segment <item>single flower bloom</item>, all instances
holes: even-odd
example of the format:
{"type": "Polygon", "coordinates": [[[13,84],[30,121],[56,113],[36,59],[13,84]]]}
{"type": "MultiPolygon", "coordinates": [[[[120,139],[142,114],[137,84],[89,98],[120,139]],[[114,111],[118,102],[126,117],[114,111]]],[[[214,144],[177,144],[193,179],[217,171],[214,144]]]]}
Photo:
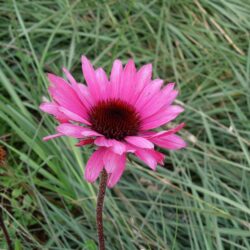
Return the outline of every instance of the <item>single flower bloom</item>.
{"type": "Polygon", "coordinates": [[[170,122],[174,119],[183,111],[182,107],[172,104],[179,92],[174,89],[174,83],[170,83],[163,87],[163,80],[159,79],[152,80],[152,65],[148,64],[143,66],[137,71],[133,60],[129,60],[124,69],[121,60],[115,60],[111,72],[109,80],[103,68],[99,68],[95,70],[89,60],[84,55],[82,58],[82,69],[86,84],[78,83],[73,77],[67,69],[63,68],[67,80],[49,73],[48,78],[51,84],[48,90],[52,98],[52,102],[45,102],[40,105],[41,110],[52,115],[58,120],[59,124],[56,128],[57,133],[43,138],[47,140],[62,136],[68,136],[80,140],[76,145],[81,146],[92,144],[96,146],[96,150],[91,156],[86,164],[85,175],[86,180],[90,182],[94,182],[104,168],[108,174],[108,187],[111,188],[118,182],[125,168],[126,162],[126,154],[133,153],[153,170],[156,169],[157,164],[163,164],[164,159],[164,155],[154,149],[154,145],[171,150],[176,150],[186,146],[185,141],[174,133],[178,131],[185,125],[183,123],[169,130],[158,132],[153,130],[159,127],[170,122]]]}

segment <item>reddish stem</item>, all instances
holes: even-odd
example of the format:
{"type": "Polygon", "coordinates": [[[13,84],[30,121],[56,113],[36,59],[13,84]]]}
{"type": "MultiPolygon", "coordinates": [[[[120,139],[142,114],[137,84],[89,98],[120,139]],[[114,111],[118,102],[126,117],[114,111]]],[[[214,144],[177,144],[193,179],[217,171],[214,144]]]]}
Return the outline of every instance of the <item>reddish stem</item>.
{"type": "Polygon", "coordinates": [[[101,174],[100,182],[99,187],[99,191],[97,200],[96,217],[96,221],[98,234],[99,246],[99,250],[105,250],[105,243],[103,229],[103,220],[102,216],[103,206],[105,195],[106,188],[107,184],[108,175],[105,169],[104,169],[101,174]]]}

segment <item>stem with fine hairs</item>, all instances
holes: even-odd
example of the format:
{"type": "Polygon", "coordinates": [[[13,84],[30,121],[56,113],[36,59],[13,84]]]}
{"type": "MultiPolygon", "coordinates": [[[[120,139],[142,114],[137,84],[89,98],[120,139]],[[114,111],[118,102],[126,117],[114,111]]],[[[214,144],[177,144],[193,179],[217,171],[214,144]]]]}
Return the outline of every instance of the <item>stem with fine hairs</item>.
{"type": "Polygon", "coordinates": [[[2,209],[0,206],[0,226],[3,232],[5,239],[7,243],[8,247],[9,250],[13,250],[11,239],[8,232],[6,227],[4,223],[4,220],[2,214],[2,209]]]}
{"type": "Polygon", "coordinates": [[[103,220],[102,216],[103,206],[105,195],[106,188],[107,184],[108,175],[105,169],[103,169],[101,175],[99,187],[99,191],[97,200],[96,217],[97,230],[98,234],[99,246],[99,250],[105,250],[105,243],[103,229],[103,220]]]}

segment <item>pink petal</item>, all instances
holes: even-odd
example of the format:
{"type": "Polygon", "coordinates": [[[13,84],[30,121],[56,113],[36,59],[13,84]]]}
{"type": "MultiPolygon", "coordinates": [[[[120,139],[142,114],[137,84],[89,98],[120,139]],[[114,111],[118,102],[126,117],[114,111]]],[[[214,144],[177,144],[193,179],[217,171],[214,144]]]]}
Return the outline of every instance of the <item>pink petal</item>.
{"type": "Polygon", "coordinates": [[[95,102],[89,92],[89,90],[87,86],[83,84],[79,83],[77,86],[78,92],[77,92],[80,99],[87,109],[89,110],[91,106],[93,106],[95,102]]]}
{"type": "Polygon", "coordinates": [[[81,138],[83,137],[81,133],[82,132],[82,128],[76,125],[71,124],[67,123],[63,123],[65,124],[61,124],[56,128],[58,132],[64,135],[69,136],[75,138],[81,138]]]}
{"type": "Polygon", "coordinates": [[[149,64],[142,66],[140,70],[138,72],[136,77],[137,79],[137,84],[136,88],[139,90],[143,89],[146,85],[151,80],[152,74],[152,64],[149,64]]]}
{"type": "Polygon", "coordinates": [[[43,141],[47,141],[55,138],[63,136],[63,134],[59,133],[51,135],[50,135],[43,138],[43,141]]]}
{"type": "Polygon", "coordinates": [[[57,128],[57,131],[64,135],[69,136],[75,138],[83,138],[85,136],[96,136],[100,135],[96,132],[88,128],[68,123],[62,123],[64,124],[60,124],[57,128]]]}
{"type": "Polygon", "coordinates": [[[152,144],[149,140],[148,140],[145,138],[137,136],[128,136],[126,137],[125,138],[125,139],[127,142],[132,144],[140,148],[154,148],[153,142],[152,144]]]}
{"type": "Polygon", "coordinates": [[[96,139],[94,143],[98,146],[106,147],[110,148],[116,153],[121,155],[122,154],[125,152],[126,152],[126,145],[122,142],[118,141],[114,139],[107,139],[104,137],[100,137],[96,139]]]}
{"type": "Polygon", "coordinates": [[[63,70],[68,80],[72,85],[72,87],[81,101],[82,101],[83,105],[87,108],[89,108],[90,104],[89,97],[90,99],[90,97],[89,93],[85,93],[89,90],[85,89],[83,90],[82,88],[83,84],[78,84],[77,82],[71,74],[66,68],[63,68],[63,70]],[[83,91],[84,93],[82,93],[83,91]]]}
{"type": "Polygon", "coordinates": [[[139,111],[142,118],[143,119],[144,119],[151,116],[156,113],[164,107],[166,109],[174,100],[178,94],[178,91],[174,90],[173,91],[175,83],[169,83],[165,88],[154,95],[149,101],[145,103],[145,105],[140,107],[139,111]]]}
{"type": "Polygon", "coordinates": [[[141,93],[139,97],[137,99],[134,105],[138,109],[136,110],[141,110],[142,107],[153,98],[155,94],[157,94],[160,90],[163,84],[163,80],[159,79],[154,79],[156,80],[151,81],[151,83],[147,85],[141,93]]]}
{"type": "Polygon", "coordinates": [[[115,60],[112,67],[110,78],[111,85],[111,89],[110,98],[114,98],[118,96],[119,92],[120,83],[122,71],[123,70],[122,63],[120,60],[115,60]]]}
{"type": "Polygon", "coordinates": [[[104,100],[108,98],[109,96],[109,91],[108,93],[109,85],[109,84],[107,76],[105,72],[102,68],[98,68],[95,73],[96,73],[96,78],[99,85],[100,91],[100,99],[104,99],[104,100]]]}
{"type": "Polygon", "coordinates": [[[184,111],[185,110],[181,107],[176,105],[171,105],[173,106],[169,106],[167,109],[163,109],[161,110],[157,113],[147,118],[145,118],[141,127],[141,130],[146,130],[151,129],[162,126],[162,125],[167,123],[176,118],[180,113],[184,111]]]}
{"type": "Polygon", "coordinates": [[[126,145],[122,142],[115,140],[113,141],[113,145],[111,149],[116,153],[120,155],[124,153],[125,151],[126,153],[126,145]]]}
{"type": "Polygon", "coordinates": [[[63,78],[59,77],[56,76],[52,74],[48,74],[48,78],[52,85],[52,86],[49,87],[49,91],[53,99],[61,106],[67,109],[72,112],[73,112],[82,117],[85,118],[87,117],[87,111],[85,107],[80,100],[77,94],[74,90],[71,85],[66,82],[63,78]]]}
{"type": "Polygon", "coordinates": [[[88,59],[86,58],[88,57],[82,56],[82,68],[83,74],[85,78],[86,82],[88,86],[88,87],[92,88],[95,87],[96,78],[94,69],[92,65],[88,59]]]}
{"type": "Polygon", "coordinates": [[[158,138],[154,138],[150,139],[152,142],[161,147],[172,150],[175,150],[183,148],[187,146],[186,142],[180,137],[174,134],[170,134],[172,135],[166,135],[158,138]]]}
{"type": "Polygon", "coordinates": [[[84,173],[85,179],[89,182],[94,182],[98,177],[100,173],[103,169],[104,165],[103,160],[103,156],[105,151],[101,148],[97,150],[91,155],[91,156],[88,161],[85,170],[85,175],[84,173]]]}
{"type": "Polygon", "coordinates": [[[117,183],[120,179],[124,171],[126,163],[126,155],[124,154],[120,156],[118,160],[117,165],[113,172],[110,175],[108,179],[108,183],[107,184],[108,188],[112,188],[113,186],[117,184],[117,183]]]}
{"type": "Polygon", "coordinates": [[[46,103],[42,103],[39,107],[41,110],[47,113],[51,114],[55,114],[59,113],[58,109],[58,105],[54,103],[44,102],[46,103]]]}
{"type": "Polygon", "coordinates": [[[59,110],[61,112],[70,120],[83,123],[89,125],[91,125],[91,123],[85,119],[73,112],[72,112],[69,110],[63,107],[60,107],[59,110]]]}
{"type": "Polygon", "coordinates": [[[58,104],[54,103],[44,102],[46,103],[42,103],[39,107],[42,111],[55,116],[56,118],[57,119],[61,121],[61,122],[65,122],[69,120],[69,119],[66,115],[59,111],[59,107],[58,104]]]}
{"type": "Polygon", "coordinates": [[[100,97],[100,90],[98,82],[96,78],[95,70],[90,62],[87,58],[88,57],[82,56],[82,69],[84,77],[86,81],[87,85],[89,89],[89,91],[92,97],[95,101],[98,101],[100,97]]]}
{"type": "Polygon", "coordinates": [[[134,79],[136,74],[136,68],[133,60],[131,58],[126,65],[123,72],[122,73],[121,81],[119,91],[119,97],[123,100],[129,102],[134,93],[135,84],[136,84],[134,79]]]}
{"type": "Polygon", "coordinates": [[[135,85],[134,96],[131,101],[131,103],[134,103],[145,87],[150,81],[152,76],[152,64],[149,64],[142,66],[140,70],[137,73],[135,79],[135,85]]]}
{"type": "Polygon", "coordinates": [[[73,76],[71,74],[65,67],[63,67],[63,71],[65,74],[68,80],[73,86],[77,85],[77,83],[73,76]]]}
{"type": "Polygon", "coordinates": [[[180,93],[176,90],[173,90],[167,97],[168,100],[164,103],[164,106],[168,106],[171,105],[178,95],[180,93]]]}
{"type": "Polygon", "coordinates": [[[106,150],[105,155],[104,153],[103,159],[106,171],[109,173],[110,173],[114,172],[115,168],[117,168],[119,164],[121,156],[122,155],[119,155],[110,150],[106,150]]]}
{"type": "Polygon", "coordinates": [[[145,133],[145,137],[149,139],[152,138],[159,138],[175,133],[182,129],[185,125],[185,123],[182,123],[177,126],[169,130],[162,131],[158,132],[151,132],[151,133],[147,135],[145,133]]]}
{"type": "Polygon", "coordinates": [[[164,156],[163,154],[154,150],[150,149],[140,149],[135,152],[135,155],[149,166],[151,169],[156,170],[157,163],[162,164],[163,164],[164,156]]]}

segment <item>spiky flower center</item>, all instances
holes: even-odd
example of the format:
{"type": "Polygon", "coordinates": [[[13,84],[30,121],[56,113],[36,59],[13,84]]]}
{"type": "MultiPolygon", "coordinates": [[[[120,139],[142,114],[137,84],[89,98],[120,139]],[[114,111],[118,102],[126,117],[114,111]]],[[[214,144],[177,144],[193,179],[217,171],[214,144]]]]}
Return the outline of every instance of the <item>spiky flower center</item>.
{"type": "Polygon", "coordinates": [[[118,99],[109,99],[111,100],[100,101],[90,110],[89,115],[90,121],[92,125],[92,129],[105,136],[106,138],[111,139],[121,140],[128,136],[136,135],[139,131],[141,122],[139,116],[134,107],[129,104],[128,103],[118,99]]]}

